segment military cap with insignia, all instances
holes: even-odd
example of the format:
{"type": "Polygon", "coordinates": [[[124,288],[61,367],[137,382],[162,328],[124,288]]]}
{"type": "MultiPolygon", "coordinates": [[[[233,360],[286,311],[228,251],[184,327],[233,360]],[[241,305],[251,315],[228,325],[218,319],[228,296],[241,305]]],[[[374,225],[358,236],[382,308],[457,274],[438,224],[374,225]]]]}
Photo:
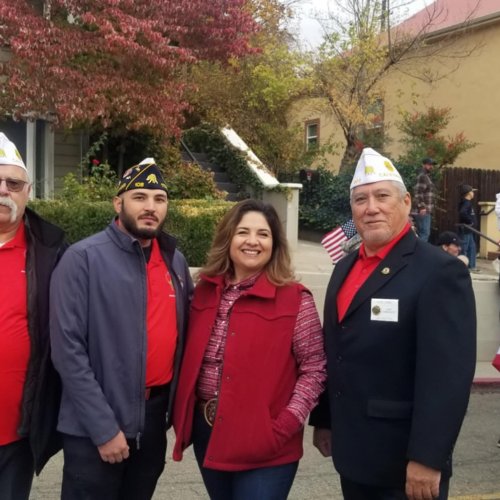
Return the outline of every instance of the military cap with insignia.
{"type": "Polygon", "coordinates": [[[127,191],[137,189],[159,189],[168,192],[167,186],[160,170],[156,164],[154,158],[146,158],[138,164],[128,169],[124,174],[118,185],[117,196],[127,191]]]}
{"type": "Polygon", "coordinates": [[[357,164],[353,178],[350,187],[351,190],[358,186],[369,184],[381,181],[389,180],[397,182],[405,186],[401,176],[390,160],[371,148],[364,148],[357,164]]]}

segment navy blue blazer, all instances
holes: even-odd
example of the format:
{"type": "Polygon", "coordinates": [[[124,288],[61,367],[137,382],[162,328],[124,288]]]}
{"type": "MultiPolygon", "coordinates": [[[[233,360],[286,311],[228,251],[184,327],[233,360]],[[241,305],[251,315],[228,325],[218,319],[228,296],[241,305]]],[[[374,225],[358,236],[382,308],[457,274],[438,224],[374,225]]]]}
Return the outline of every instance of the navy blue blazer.
{"type": "Polygon", "coordinates": [[[451,455],[466,411],[476,361],[476,322],[475,301],[469,272],[463,263],[440,249],[420,240],[410,231],[395,246],[358,291],[341,322],[337,318],[337,293],[357,258],[358,252],[348,255],[337,264],[330,280],[325,298],[324,321],[325,348],[327,353],[328,386],[310,420],[312,426],[332,429],[332,455],[335,466],[340,474],[351,480],[370,485],[398,487],[404,486],[408,459],[442,471],[442,478],[451,476],[451,455]]]}

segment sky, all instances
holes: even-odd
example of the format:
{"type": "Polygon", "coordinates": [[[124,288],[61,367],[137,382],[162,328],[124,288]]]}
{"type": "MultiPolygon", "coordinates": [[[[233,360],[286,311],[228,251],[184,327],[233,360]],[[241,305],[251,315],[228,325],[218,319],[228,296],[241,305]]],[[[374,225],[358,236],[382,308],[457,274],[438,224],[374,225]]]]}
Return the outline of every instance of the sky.
{"type": "MultiPolygon", "coordinates": [[[[304,48],[313,48],[319,45],[322,39],[322,29],[320,24],[315,18],[319,14],[328,12],[328,7],[332,8],[337,0],[302,0],[298,8],[298,12],[300,19],[298,29],[300,35],[301,43],[304,44],[304,48]]],[[[407,0],[405,10],[406,17],[410,16],[422,9],[427,5],[431,4],[433,0],[407,0]]]]}

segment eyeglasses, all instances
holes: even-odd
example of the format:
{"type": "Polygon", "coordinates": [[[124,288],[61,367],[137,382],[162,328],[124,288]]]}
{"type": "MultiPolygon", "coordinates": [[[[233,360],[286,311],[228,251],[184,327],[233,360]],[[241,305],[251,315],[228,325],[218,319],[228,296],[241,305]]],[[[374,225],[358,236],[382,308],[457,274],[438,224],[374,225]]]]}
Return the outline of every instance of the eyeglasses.
{"type": "Polygon", "coordinates": [[[0,178],[0,186],[3,181],[5,181],[7,188],[9,192],[20,192],[28,182],[20,179],[4,178],[0,178]]]}

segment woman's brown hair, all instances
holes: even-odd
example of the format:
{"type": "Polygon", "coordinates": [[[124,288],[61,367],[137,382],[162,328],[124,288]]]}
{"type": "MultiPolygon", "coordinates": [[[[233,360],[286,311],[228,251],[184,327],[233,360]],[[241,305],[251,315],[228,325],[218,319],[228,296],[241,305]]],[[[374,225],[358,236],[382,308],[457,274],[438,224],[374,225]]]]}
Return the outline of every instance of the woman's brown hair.
{"type": "Polygon", "coordinates": [[[230,257],[230,246],[237,227],[245,214],[249,212],[258,212],[264,216],[271,230],[273,245],[271,258],[265,267],[265,271],[269,280],[274,284],[279,286],[295,280],[294,274],[291,265],[291,260],[286,237],[277,213],[273,206],[258,200],[248,199],[234,205],[224,216],[218,225],[206,263],[199,272],[208,276],[214,276],[233,272],[233,266],[230,257]]]}

